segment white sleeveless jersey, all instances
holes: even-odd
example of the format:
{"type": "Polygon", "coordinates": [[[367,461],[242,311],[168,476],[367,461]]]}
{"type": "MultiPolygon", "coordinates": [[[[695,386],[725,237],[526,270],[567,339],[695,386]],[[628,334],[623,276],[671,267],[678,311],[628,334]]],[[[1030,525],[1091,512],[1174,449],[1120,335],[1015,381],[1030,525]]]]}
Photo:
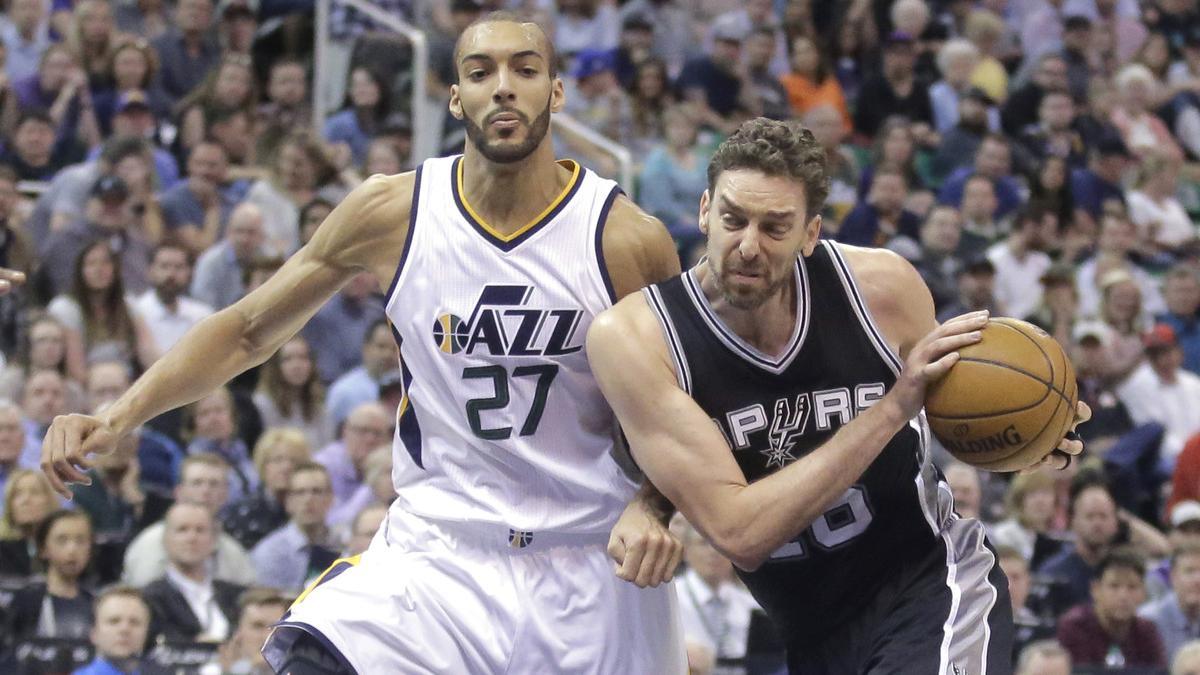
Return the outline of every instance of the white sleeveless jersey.
{"type": "Polygon", "coordinates": [[[536,220],[509,237],[500,236],[476,215],[461,188],[461,156],[426,160],[417,171],[408,241],[385,308],[400,344],[405,397],[400,408],[395,442],[393,479],[403,508],[429,518],[501,525],[517,531],[607,532],[636,488],[614,459],[615,419],[594,380],[584,350],[585,336],[594,316],[614,303],[600,243],[604,221],[620,189],[570,160],[561,163],[575,172],[567,188],[536,220]]]}

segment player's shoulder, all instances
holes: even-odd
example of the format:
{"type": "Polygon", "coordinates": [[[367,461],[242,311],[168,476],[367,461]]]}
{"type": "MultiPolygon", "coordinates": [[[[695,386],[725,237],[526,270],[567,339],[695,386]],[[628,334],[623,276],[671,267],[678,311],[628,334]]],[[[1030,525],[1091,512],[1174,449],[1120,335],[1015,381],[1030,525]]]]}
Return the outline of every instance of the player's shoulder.
{"type": "Polygon", "coordinates": [[[888,249],[859,247],[843,244],[831,244],[837,246],[850,269],[859,292],[869,308],[872,315],[892,344],[911,345],[928,331],[933,320],[934,308],[932,297],[921,275],[908,260],[888,249]]]}
{"type": "Polygon", "coordinates": [[[679,274],[678,253],[674,242],[662,221],[645,211],[623,194],[618,194],[604,220],[601,244],[604,261],[618,298],[624,297],[649,284],[663,281],[679,274]]]}

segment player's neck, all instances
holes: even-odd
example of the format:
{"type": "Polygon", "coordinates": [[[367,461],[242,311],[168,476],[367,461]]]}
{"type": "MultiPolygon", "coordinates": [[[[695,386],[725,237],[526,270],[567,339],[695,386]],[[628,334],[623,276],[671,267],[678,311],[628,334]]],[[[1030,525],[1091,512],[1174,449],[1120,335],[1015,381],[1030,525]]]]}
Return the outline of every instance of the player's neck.
{"type": "Polygon", "coordinates": [[[526,158],[517,162],[501,164],[490,161],[468,146],[463,156],[463,195],[473,209],[489,226],[503,234],[510,234],[529,223],[561,194],[569,181],[569,174],[555,162],[552,143],[547,139],[526,158]]]}
{"type": "Polygon", "coordinates": [[[701,263],[697,269],[700,285],[714,311],[729,329],[745,341],[764,354],[777,355],[785,350],[795,331],[795,323],[797,319],[797,295],[795,283],[792,279],[759,305],[752,308],[741,308],[730,303],[724,296],[707,264],[701,263]]]}

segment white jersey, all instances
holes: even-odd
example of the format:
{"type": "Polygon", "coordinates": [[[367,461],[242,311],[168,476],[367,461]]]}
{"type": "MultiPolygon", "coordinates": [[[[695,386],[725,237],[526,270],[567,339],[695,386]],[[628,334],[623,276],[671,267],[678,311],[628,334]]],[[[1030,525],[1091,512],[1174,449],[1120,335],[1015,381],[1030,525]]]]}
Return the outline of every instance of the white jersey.
{"type": "Polygon", "coordinates": [[[400,343],[405,396],[400,407],[395,443],[393,477],[401,508],[429,518],[507,526],[519,540],[524,532],[608,532],[636,488],[614,458],[615,420],[593,377],[584,350],[585,335],[596,314],[612,305],[614,294],[604,266],[601,237],[604,221],[620,189],[570,160],[560,163],[575,172],[567,188],[538,218],[509,237],[500,236],[476,215],[462,191],[461,156],[426,160],[416,173],[409,239],[387,299],[386,312],[400,343]]]}

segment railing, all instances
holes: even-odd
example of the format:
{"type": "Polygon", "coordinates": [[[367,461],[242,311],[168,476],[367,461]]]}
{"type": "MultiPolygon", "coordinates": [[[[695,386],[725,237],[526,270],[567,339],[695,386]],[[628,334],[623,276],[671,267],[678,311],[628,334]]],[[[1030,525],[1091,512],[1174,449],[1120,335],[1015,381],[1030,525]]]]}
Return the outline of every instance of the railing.
{"type": "Polygon", "coordinates": [[[569,144],[578,151],[585,154],[596,153],[610,156],[615,164],[610,167],[601,165],[590,167],[600,173],[613,176],[629,195],[633,196],[635,176],[635,167],[632,154],[628,148],[606,137],[568,114],[560,112],[551,116],[559,138],[569,144]]]}
{"type": "Polygon", "coordinates": [[[429,68],[428,44],[424,32],[401,19],[388,13],[366,0],[317,0],[316,5],[315,65],[313,95],[313,120],[315,129],[323,129],[326,114],[324,97],[330,76],[328,59],[324,58],[331,40],[329,31],[331,6],[333,2],[347,5],[357,10],[376,22],[404,36],[412,44],[413,62],[413,72],[411,94],[411,110],[413,129],[413,163],[419,162],[433,153],[428,139],[435,139],[440,135],[428,105],[426,79],[429,68]]]}

